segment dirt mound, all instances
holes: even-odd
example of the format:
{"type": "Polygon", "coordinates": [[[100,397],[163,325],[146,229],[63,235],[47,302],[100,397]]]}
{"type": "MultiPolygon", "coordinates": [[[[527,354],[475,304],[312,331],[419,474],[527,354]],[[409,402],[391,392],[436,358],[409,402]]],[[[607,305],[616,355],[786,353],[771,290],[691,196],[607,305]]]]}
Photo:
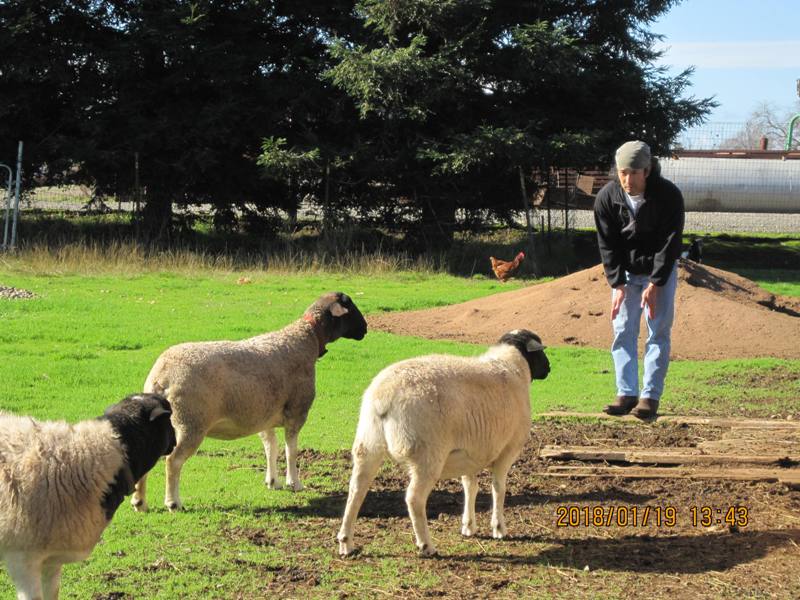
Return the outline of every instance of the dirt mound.
{"type": "MultiPolygon", "coordinates": [[[[539,333],[547,346],[572,345],[610,349],[612,338],[610,319],[610,293],[601,264],[554,281],[446,307],[417,311],[376,315],[369,318],[370,327],[397,334],[484,344],[494,343],[503,333],[516,328],[527,328],[539,333]]],[[[676,320],[673,329],[672,358],[691,360],[759,357],[800,358],[800,300],[770,294],[748,279],[720,269],[681,260],[679,266],[679,282],[676,299],[676,320]]],[[[640,343],[644,341],[647,329],[642,323],[640,343]]]]}

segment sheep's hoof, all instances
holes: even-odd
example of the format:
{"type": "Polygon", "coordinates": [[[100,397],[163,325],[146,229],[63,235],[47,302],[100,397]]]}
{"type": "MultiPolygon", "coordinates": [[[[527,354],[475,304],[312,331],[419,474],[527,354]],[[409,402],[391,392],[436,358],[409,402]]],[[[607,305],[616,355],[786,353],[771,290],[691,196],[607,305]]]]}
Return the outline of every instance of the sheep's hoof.
{"type": "Polygon", "coordinates": [[[475,525],[473,524],[464,524],[466,525],[462,525],[461,534],[466,537],[471,537],[475,535],[475,525]]]}
{"type": "Polygon", "coordinates": [[[438,554],[438,552],[435,547],[431,544],[423,544],[419,549],[419,557],[430,557],[434,556],[438,554]]]}
{"type": "Polygon", "coordinates": [[[339,541],[339,553],[340,557],[345,558],[354,556],[357,552],[355,548],[349,542],[345,541],[339,541]]]}
{"type": "Polygon", "coordinates": [[[179,511],[182,509],[182,505],[180,502],[170,501],[171,502],[166,502],[165,504],[169,511],[174,513],[179,511]]]}
{"type": "Polygon", "coordinates": [[[298,492],[303,490],[304,488],[303,484],[298,480],[299,481],[287,481],[287,487],[293,491],[298,492]]]}
{"type": "Polygon", "coordinates": [[[495,539],[503,539],[507,534],[507,530],[505,526],[493,526],[492,537],[495,539]]]}
{"type": "Polygon", "coordinates": [[[148,507],[146,503],[143,499],[136,498],[131,500],[131,505],[133,509],[137,512],[148,512],[148,507]]]}
{"type": "Polygon", "coordinates": [[[268,488],[274,490],[278,490],[283,488],[283,485],[279,478],[266,478],[265,482],[268,488]]]}

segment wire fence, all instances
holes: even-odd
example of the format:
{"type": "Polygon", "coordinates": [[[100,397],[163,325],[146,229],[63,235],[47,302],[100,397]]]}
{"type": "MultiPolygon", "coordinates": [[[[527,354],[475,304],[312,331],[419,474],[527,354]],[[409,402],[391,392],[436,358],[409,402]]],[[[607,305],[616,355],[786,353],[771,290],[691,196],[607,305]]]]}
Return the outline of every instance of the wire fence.
{"type": "Polygon", "coordinates": [[[775,150],[800,150],[800,125],[791,116],[781,119],[769,113],[756,114],[749,122],[719,122],[709,123],[686,130],[679,135],[672,147],[676,150],[775,150]],[[790,134],[792,138],[787,147],[787,141],[790,134]]]}
{"type": "Polygon", "coordinates": [[[45,209],[49,208],[71,210],[80,210],[86,207],[92,200],[94,196],[94,191],[91,187],[82,185],[52,186],[34,186],[28,188],[23,196],[22,205],[26,209],[37,208],[45,209]]]}
{"type": "Polygon", "coordinates": [[[759,148],[759,137],[751,142],[747,140],[743,142],[742,138],[743,132],[746,128],[746,124],[738,122],[716,122],[687,130],[681,133],[674,145],[674,149],[701,150],[726,149],[732,147],[749,146],[753,149],[759,148]]]}

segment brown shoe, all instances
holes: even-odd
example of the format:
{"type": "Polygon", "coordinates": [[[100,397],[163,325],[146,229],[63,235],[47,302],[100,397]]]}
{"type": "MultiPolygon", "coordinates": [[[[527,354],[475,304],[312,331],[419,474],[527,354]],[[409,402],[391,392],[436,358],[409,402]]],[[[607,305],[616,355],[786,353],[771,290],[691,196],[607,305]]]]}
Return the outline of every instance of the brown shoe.
{"type": "Polygon", "coordinates": [[[655,419],[657,416],[659,402],[658,400],[642,397],[639,400],[637,405],[633,409],[630,414],[644,420],[651,419],[655,419]]]}
{"type": "Polygon", "coordinates": [[[617,416],[628,414],[637,404],[638,398],[637,396],[617,396],[615,401],[611,404],[607,405],[603,410],[606,414],[617,416]]]}

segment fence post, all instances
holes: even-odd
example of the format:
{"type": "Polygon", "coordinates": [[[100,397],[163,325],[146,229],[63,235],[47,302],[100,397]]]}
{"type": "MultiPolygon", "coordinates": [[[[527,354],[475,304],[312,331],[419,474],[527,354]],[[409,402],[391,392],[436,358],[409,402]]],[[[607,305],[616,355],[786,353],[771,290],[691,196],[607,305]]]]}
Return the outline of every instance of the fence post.
{"type": "Polygon", "coordinates": [[[20,188],[21,182],[22,164],[23,142],[19,141],[18,147],[17,166],[16,179],[15,200],[10,247],[14,248],[16,244],[17,234],[17,227],[19,210],[20,188]]]}
{"type": "Polygon", "coordinates": [[[0,167],[3,167],[8,170],[8,183],[6,195],[5,210],[4,229],[2,249],[5,250],[8,246],[10,220],[11,200],[11,188],[13,180],[13,170],[7,165],[0,162],[0,167]]]}
{"type": "Polygon", "coordinates": [[[137,150],[134,154],[134,208],[133,212],[134,234],[136,242],[138,243],[140,239],[140,223],[141,219],[140,208],[140,192],[139,153],[137,150]]]}
{"type": "Polygon", "coordinates": [[[530,208],[530,200],[527,193],[525,178],[522,166],[518,166],[518,170],[522,202],[525,213],[528,244],[528,252],[532,268],[533,275],[537,277],[539,276],[535,252],[535,248],[533,231],[533,227],[530,208]]]}

